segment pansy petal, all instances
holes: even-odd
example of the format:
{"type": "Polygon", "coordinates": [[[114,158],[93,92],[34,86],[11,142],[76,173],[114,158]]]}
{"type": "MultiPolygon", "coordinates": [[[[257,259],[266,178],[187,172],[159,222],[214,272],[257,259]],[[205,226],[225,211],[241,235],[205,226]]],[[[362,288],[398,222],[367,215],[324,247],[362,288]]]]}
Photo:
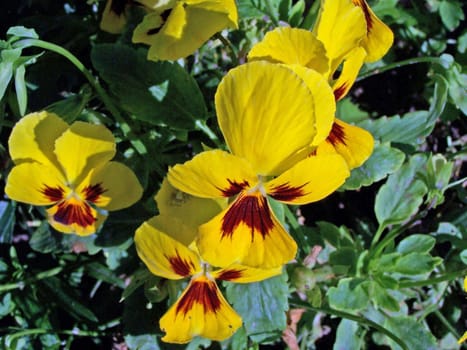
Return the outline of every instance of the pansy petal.
{"type": "Polygon", "coordinates": [[[215,98],[216,108],[219,124],[228,145],[233,154],[246,159],[250,162],[257,175],[275,175],[281,172],[280,164],[286,159],[310,143],[316,133],[315,126],[318,111],[314,109],[314,101],[312,93],[305,82],[295,73],[285,66],[262,61],[245,64],[230,70],[218,86],[215,98]]]}
{"type": "Polygon", "coordinates": [[[463,342],[467,341],[467,330],[458,341],[458,344],[462,344],[463,342]]]}
{"type": "Polygon", "coordinates": [[[147,221],[148,224],[159,231],[163,232],[177,241],[188,247],[193,250],[192,246],[198,234],[198,226],[194,227],[186,225],[185,221],[184,221],[177,217],[172,216],[165,214],[160,214],[147,221]]]}
{"type": "Polygon", "coordinates": [[[296,253],[296,243],[281,225],[271,210],[266,199],[259,191],[251,194],[241,193],[227,209],[199,228],[199,237],[197,243],[202,258],[214,266],[227,267],[235,263],[253,267],[272,268],[280,266],[294,258],[296,253]]]}
{"type": "MultiPolygon", "coordinates": [[[[371,134],[367,131],[359,127],[351,125],[340,120],[336,119],[331,132],[326,141],[326,142],[334,147],[337,153],[339,153],[346,161],[350,169],[358,167],[364,163],[372,153],[374,145],[374,140],[371,134]]],[[[319,145],[316,152],[318,155],[322,154],[321,149],[322,145],[319,145]]]]}
{"type": "Polygon", "coordinates": [[[181,279],[192,275],[199,272],[201,267],[201,263],[197,254],[184,245],[168,235],[158,230],[147,221],[142,224],[136,231],[134,239],[138,255],[152,273],[159,276],[170,279],[181,279]]]}
{"type": "Polygon", "coordinates": [[[385,55],[393,43],[394,37],[392,30],[377,17],[365,0],[351,0],[354,4],[362,9],[365,15],[367,30],[367,34],[363,41],[363,46],[367,52],[365,62],[373,62],[378,60],[385,55]]]}
{"type": "Polygon", "coordinates": [[[176,302],[159,321],[160,328],[167,334],[161,339],[165,342],[174,343],[186,343],[196,336],[201,336],[212,340],[221,341],[226,339],[233,335],[242,323],[241,317],[235,312],[222,295],[215,282],[202,275],[192,280],[188,286],[176,302]]]}
{"type": "Polygon", "coordinates": [[[305,204],[317,201],[327,196],[333,192],[346,181],[345,180],[350,174],[348,167],[344,159],[339,155],[335,154],[333,155],[311,156],[299,162],[291,168],[276,178],[268,182],[265,187],[268,195],[277,200],[285,203],[294,204],[305,204]]]}
{"type": "Polygon", "coordinates": [[[327,55],[330,61],[330,69],[328,78],[331,78],[333,74],[348,53],[356,47],[358,47],[365,36],[367,31],[366,27],[366,23],[363,11],[349,0],[323,0],[318,19],[314,29],[315,36],[325,45],[327,55]]]}
{"type": "Polygon", "coordinates": [[[55,114],[44,111],[42,112],[32,113],[25,116],[14,126],[8,141],[10,154],[13,161],[17,164],[23,161],[36,161],[43,164],[51,163],[58,164],[54,152],[54,144],[56,139],[66,131],[69,125],[66,123],[55,114]]]}
{"type": "Polygon", "coordinates": [[[131,169],[121,163],[111,161],[92,170],[83,182],[78,186],[77,191],[81,197],[89,202],[91,202],[97,206],[109,211],[117,210],[129,207],[139,200],[142,196],[143,190],[137,178],[131,169]]]}
{"type": "Polygon", "coordinates": [[[345,59],[341,72],[338,78],[334,83],[333,88],[335,100],[338,101],[345,97],[350,89],[354,83],[363,64],[367,53],[363,48],[359,47],[351,51],[345,59]]]}
{"type": "Polygon", "coordinates": [[[34,205],[49,205],[61,200],[67,196],[70,190],[66,186],[64,177],[55,167],[50,164],[46,165],[33,162],[30,163],[26,162],[13,167],[7,179],[6,183],[5,192],[8,197],[16,201],[22,202],[34,205]]]}
{"type": "Polygon", "coordinates": [[[107,162],[114,157],[116,150],[115,140],[112,134],[106,127],[83,122],[75,122],[55,141],[55,152],[59,162],[62,166],[68,181],[73,185],[78,185],[84,178],[91,169],[103,164],[107,162]]]}
{"type": "Polygon", "coordinates": [[[280,274],[282,273],[282,265],[275,268],[268,269],[254,268],[238,264],[234,264],[226,268],[221,269],[211,272],[211,275],[217,280],[221,280],[238,283],[249,283],[261,281],[280,274]]]}
{"type": "Polygon", "coordinates": [[[266,60],[272,62],[290,64],[296,64],[310,68],[322,74],[328,72],[328,59],[325,53],[325,49],[323,45],[310,31],[297,28],[283,27],[279,27],[271,31],[267,32],[262,41],[253,46],[248,55],[248,61],[261,60],[266,60]]]}
{"type": "Polygon", "coordinates": [[[102,13],[100,25],[100,29],[109,33],[116,34],[121,33],[126,25],[127,19],[125,13],[126,7],[128,2],[125,0],[107,0],[106,4],[102,13]]]}
{"type": "Polygon", "coordinates": [[[258,180],[256,176],[248,162],[241,158],[220,150],[212,150],[203,152],[197,155],[192,159],[182,164],[177,165],[169,169],[168,178],[169,182],[175,187],[184,192],[198,197],[207,198],[217,198],[234,196],[244,189],[254,186],[258,180]]]}

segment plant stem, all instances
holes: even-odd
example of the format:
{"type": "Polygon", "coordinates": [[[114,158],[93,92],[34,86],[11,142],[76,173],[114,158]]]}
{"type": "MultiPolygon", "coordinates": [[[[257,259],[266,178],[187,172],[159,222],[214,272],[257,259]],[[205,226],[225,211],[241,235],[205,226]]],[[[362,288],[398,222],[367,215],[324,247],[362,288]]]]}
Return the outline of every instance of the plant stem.
{"type": "Polygon", "coordinates": [[[21,289],[25,287],[27,285],[38,281],[44,279],[57,275],[63,271],[64,267],[61,266],[57,267],[44,271],[38,273],[33,277],[28,278],[22,281],[0,285],[0,293],[16,289],[21,289]]]}
{"type": "Polygon", "coordinates": [[[467,274],[467,269],[466,269],[461,270],[447,273],[443,275],[431,278],[418,281],[401,281],[399,284],[399,288],[405,288],[422,287],[431,285],[436,284],[442,282],[449,281],[458,278],[467,274]]]}
{"type": "Polygon", "coordinates": [[[216,38],[220,40],[228,49],[229,55],[234,66],[238,66],[239,64],[238,55],[236,50],[234,46],[231,41],[227,38],[221,35],[221,33],[217,33],[213,36],[216,38]]]}
{"type": "Polygon", "coordinates": [[[460,337],[459,333],[457,331],[451,324],[444,316],[439,310],[435,310],[433,313],[436,315],[441,322],[449,331],[449,332],[453,334],[456,339],[459,339],[460,337]]]}
{"type": "Polygon", "coordinates": [[[222,148],[222,145],[218,137],[212,129],[208,126],[204,120],[199,120],[199,119],[195,121],[195,126],[206,135],[208,136],[210,140],[214,142],[214,143],[218,148],[222,148]]]}

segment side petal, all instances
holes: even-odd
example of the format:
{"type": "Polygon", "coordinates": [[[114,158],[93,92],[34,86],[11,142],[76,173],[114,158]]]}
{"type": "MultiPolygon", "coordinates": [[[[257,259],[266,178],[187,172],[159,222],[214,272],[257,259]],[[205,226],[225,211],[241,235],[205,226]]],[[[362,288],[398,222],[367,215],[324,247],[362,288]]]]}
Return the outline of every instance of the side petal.
{"type": "Polygon", "coordinates": [[[281,266],[274,268],[268,269],[254,268],[238,264],[234,264],[226,268],[221,269],[211,272],[211,275],[217,280],[223,280],[231,282],[240,283],[249,283],[261,281],[277,275],[281,274],[283,267],[281,266]]]}
{"type": "Polygon", "coordinates": [[[58,165],[54,150],[54,146],[55,140],[67,130],[69,125],[55,114],[44,111],[41,112],[33,113],[24,116],[14,127],[8,141],[10,155],[14,163],[18,164],[23,161],[36,161],[43,164],[52,163],[58,165]]]}
{"type": "Polygon", "coordinates": [[[197,254],[192,251],[186,246],[152,226],[150,221],[146,221],[136,230],[135,237],[135,244],[138,255],[152,273],[159,276],[170,279],[181,279],[200,272],[201,263],[197,254]]]}
{"type": "Polygon", "coordinates": [[[241,193],[227,209],[199,228],[199,236],[197,243],[202,258],[214,266],[227,267],[233,264],[241,264],[252,267],[267,268],[272,268],[280,266],[291,260],[295,257],[297,247],[295,242],[278,221],[269,207],[267,199],[258,192],[250,194],[241,193]]]}
{"type": "MultiPolygon", "coordinates": [[[[367,131],[359,127],[351,125],[340,120],[336,119],[331,132],[325,142],[335,148],[336,152],[342,156],[346,161],[350,169],[358,167],[364,163],[368,159],[372,152],[374,147],[374,140],[371,134],[367,131]]],[[[321,148],[325,146],[319,145],[316,151],[317,155],[322,154],[321,148]]]]}
{"type": "Polygon", "coordinates": [[[323,45],[310,31],[297,28],[283,27],[279,27],[271,31],[267,32],[262,41],[253,46],[248,55],[248,61],[265,60],[275,63],[296,64],[310,68],[322,74],[328,72],[328,59],[325,53],[325,49],[323,45]]]}
{"type": "Polygon", "coordinates": [[[275,175],[281,172],[280,164],[286,159],[308,145],[316,134],[315,125],[318,111],[314,109],[314,101],[312,93],[305,82],[295,73],[285,66],[262,61],[245,64],[230,70],[219,85],[215,97],[215,103],[219,124],[225,138],[226,142],[233,154],[249,161],[256,174],[265,175],[275,175]]]}
{"type": "Polygon", "coordinates": [[[65,184],[67,184],[62,174],[56,168],[51,165],[45,165],[33,162],[29,163],[25,162],[13,167],[7,179],[6,183],[5,192],[9,198],[17,201],[34,205],[51,205],[61,200],[67,196],[70,191],[65,184]]]}
{"type": "Polygon", "coordinates": [[[366,51],[363,48],[359,47],[351,51],[347,57],[345,58],[341,73],[338,78],[333,85],[334,96],[336,101],[338,101],[345,97],[355,81],[367,55],[366,51]]]}
{"type": "Polygon", "coordinates": [[[131,169],[123,164],[111,161],[92,170],[86,178],[80,185],[77,190],[81,197],[89,202],[91,202],[97,206],[109,211],[117,210],[129,207],[139,200],[142,196],[143,190],[137,178],[131,169]]]}
{"type": "Polygon", "coordinates": [[[111,132],[104,125],[98,125],[82,122],[75,122],[55,141],[55,153],[66,175],[67,179],[71,184],[77,186],[92,169],[107,162],[114,157],[116,150],[115,140],[111,132]]]}
{"type": "Polygon", "coordinates": [[[173,186],[186,193],[203,198],[215,198],[230,197],[235,195],[247,188],[254,186],[258,181],[257,177],[249,164],[246,160],[221,150],[212,150],[203,152],[197,155],[192,159],[180,165],[176,165],[169,170],[168,175],[168,180],[173,186]]]}
{"type": "Polygon", "coordinates": [[[161,340],[171,343],[186,343],[196,336],[201,336],[212,340],[221,341],[226,339],[233,335],[242,323],[241,317],[237,314],[224,298],[214,281],[209,280],[206,276],[202,275],[200,277],[193,279],[177,301],[159,321],[160,328],[167,334],[161,340]]]}
{"type": "Polygon", "coordinates": [[[344,159],[340,155],[336,155],[311,156],[299,162],[290,169],[282,174],[278,177],[268,182],[265,187],[268,195],[275,199],[284,203],[293,204],[305,204],[317,201],[322,199],[330,194],[343,184],[345,180],[350,174],[348,167],[344,159]]]}
{"type": "Polygon", "coordinates": [[[352,2],[363,10],[365,17],[367,29],[367,34],[363,41],[363,46],[368,54],[365,61],[368,62],[373,62],[378,60],[384,56],[392,45],[393,44],[394,36],[392,30],[377,17],[365,0],[352,0],[352,2]]]}

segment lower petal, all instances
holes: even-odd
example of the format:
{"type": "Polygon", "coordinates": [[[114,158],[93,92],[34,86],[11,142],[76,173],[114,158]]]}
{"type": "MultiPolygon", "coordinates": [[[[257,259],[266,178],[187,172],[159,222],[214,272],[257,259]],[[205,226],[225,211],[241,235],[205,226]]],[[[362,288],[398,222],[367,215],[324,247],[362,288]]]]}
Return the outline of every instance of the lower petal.
{"type": "Polygon", "coordinates": [[[367,54],[365,50],[361,47],[357,47],[350,52],[345,58],[341,73],[338,78],[333,85],[334,96],[336,101],[338,101],[345,97],[352,86],[353,85],[364,62],[364,60],[367,54]]]}

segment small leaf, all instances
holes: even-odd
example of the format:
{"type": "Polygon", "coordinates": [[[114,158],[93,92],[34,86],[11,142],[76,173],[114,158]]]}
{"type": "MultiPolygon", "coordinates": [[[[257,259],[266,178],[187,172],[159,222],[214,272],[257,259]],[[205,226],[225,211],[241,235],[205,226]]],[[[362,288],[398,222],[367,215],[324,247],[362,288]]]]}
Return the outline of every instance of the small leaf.
{"type": "Polygon", "coordinates": [[[12,301],[11,297],[11,293],[7,293],[3,295],[3,297],[0,302],[0,319],[5,316],[11,313],[13,310],[15,306],[15,305],[12,301]]]}
{"type": "Polygon", "coordinates": [[[354,349],[363,349],[364,341],[363,337],[365,333],[362,329],[357,322],[346,319],[342,319],[340,322],[336,332],[336,338],[335,342],[333,346],[333,350],[354,349]]]}
{"type": "Polygon", "coordinates": [[[355,273],[356,269],[357,259],[357,250],[353,247],[343,247],[334,251],[330,254],[329,261],[333,269],[336,274],[351,274],[355,273]]]}
{"type": "Polygon", "coordinates": [[[1,51],[0,68],[0,101],[4,95],[9,83],[13,76],[14,70],[14,66],[16,61],[21,55],[21,49],[10,49],[1,51]]]}
{"type": "Polygon", "coordinates": [[[417,275],[431,272],[437,266],[443,262],[443,259],[438,257],[433,257],[429,254],[425,253],[411,253],[401,257],[396,263],[394,267],[394,272],[407,275],[417,275]]]}
{"type": "Polygon", "coordinates": [[[297,27],[300,25],[305,8],[305,1],[303,0],[298,0],[293,6],[290,10],[288,21],[291,26],[293,27],[297,27]]]}
{"type": "Polygon", "coordinates": [[[327,294],[330,306],[338,310],[357,311],[362,310],[367,307],[369,301],[365,285],[369,282],[363,279],[351,278],[340,279],[337,287],[332,287],[329,289],[327,294]]]}
{"type": "Polygon", "coordinates": [[[0,243],[12,244],[13,235],[15,223],[15,218],[16,202],[12,201],[0,201],[0,243]]]}
{"type": "Polygon", "coordinates": [[[15,88],[18,105],[19,111],[22,116],[26,113],[27,103],[27,91],[25,79],[25,65],[21,65],[15,69],[15,88]]]}
{"type": "Polygon", "coordinates": [[[115,275],[115,273],[107,267],[97,262],[93,262],[93,263],[85,265],[85,269],[88,275],[93,277],[98,280],[106,282],[112,285],[117,286],[122,289],[125,288],[125,284],[123,280],[115,275]]]}
{"type": "Polygon", "coordinates": [[[370,298],[375,305],[376,306],[385,309],[389,311],[395,312],[399,311],[400,307],[399,302],[393,297],[389,294],[387,290],[374,281],[371,281],[368,288],[370,298]]]}
{"type": "Polygon", "coordinates": [[[65,99],[58,101],[46,107],[45,110],[50,112],[55,113],[61,117],[64,121],[70,124],[74,122],[80,115],[91,97],[91,92],[86,93],[86,92],[82,94],[74,94],[69,96],[65,99]]]}
{"type": "Polygon", "coordinates": [[[156,335],[152,334],[128,335],[130,334],[124,336],[125,342],[129,349],[136,350],[160,350],[157,339],[156,335]]]}
{"type": "Polygon", "coordinates": [[[460,24],[461,21],[465,19],[465,18],[462,6],[458,1],[454,0],[445,0],[440,3],[439,11],[443,24],[451,31],[455,30],[460,24]]]}
{"type": "Polygon", "coordinates": [[[26,38],[39,39],[38,35],[34,29],[27,28],[23,26],[13,26],[15,27],[10,27],[7,32],[8,37],[9,36],[14,36],[22,38],[26,38]]]}
{"type": "Polygon", "coordinates": [[[29,243],[30,247],[34,250],[41,253],[49,253],[59,251],[61,247],[60,242],[63,234],[57,234],[51,231],[50,227],[47,221],[43,221],[37,229],[33,233],[30,238],[29,243]]]}
{"type": "MultiPolygon", "coordinates": [[[[401,316],[386,317],[383,326],[400,338],[406,344],[408,349],[413,349],[434,350],[439,349],[436,340],[429,329],[421,322],[417,321],[414,317],[401,316]]],[[[389,345],[392,350],[402,350],[394,341],[389,338],[385,337],[385,344],[389,345]]]]}
{"type": "Polygon", "coordinates": [[[398,244],[397,248],[397,252],[402,254],[406,254],[415,252],[420,253],[428,253],[434,246],[437,240],[433,237],[425,234],[414,234],[405,238],[398,244]]]}

